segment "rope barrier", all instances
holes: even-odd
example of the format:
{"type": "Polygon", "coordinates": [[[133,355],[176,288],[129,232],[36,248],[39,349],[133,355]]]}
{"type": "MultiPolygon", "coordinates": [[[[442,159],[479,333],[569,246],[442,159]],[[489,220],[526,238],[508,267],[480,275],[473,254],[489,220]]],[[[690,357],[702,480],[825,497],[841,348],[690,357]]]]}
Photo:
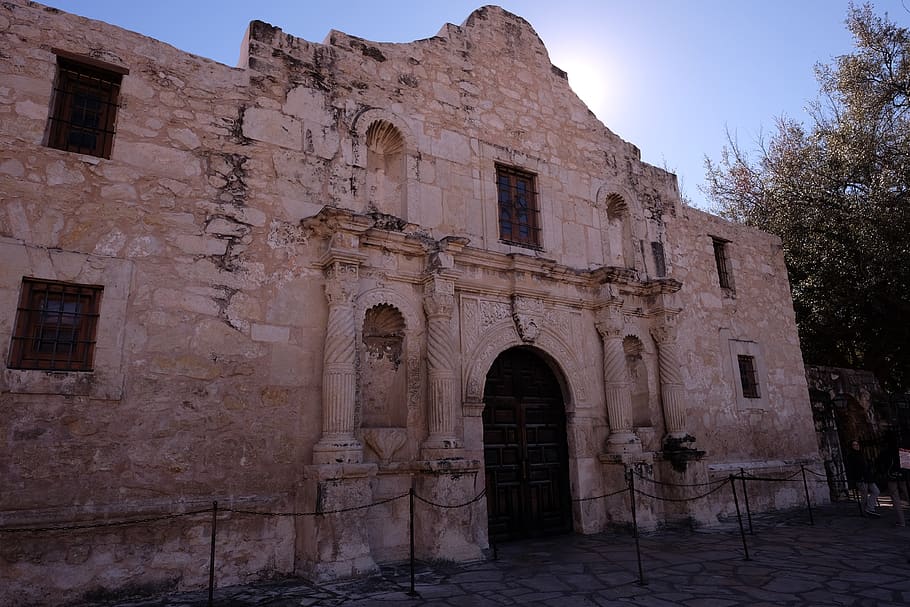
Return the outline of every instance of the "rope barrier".
{"type": "MultiPolygon", "coordinates": [[[[66,531],[76,531],[86,529],[114,527],[156,522],[209,513],[213,510],[207,509],[124,520],[35,527],[0,527],[0,533],[32,533],[66,531]]],[[[330,510],[306,512],[271,512],[234,508],[218,508],[222,512],[243,515],[271,517],[294,517],[334,515],[368,509],[409,497],[409,492],[367,504],[330,510]]],[[[712,489],[699,495],[683,498],[661,497],[635,488],[635,494],[659,501],[670,502],[687,502],[702,499],[718,491],[727,483],[728,479],[720,479],[703,483],[671,483],[646,477],[632,470],[634,476],[658,486],[673,487],[712,487],[712,489]]],[[[413,498],[436,508],[455,509],[466,507],[479,501],[486,496],[486,488],[468,501],[461,504],[449,505],[438,503],[415,494],[413,498]]],[[[798,470],[791,476],[784,478],[762,477],[749,474],[732,475],[742,480],[769,482],[791,482],[802,471],[798,470]]],[[[595,496],[571,499],[571,503],[581,503],[608,498],[627,492],[628,486],[616,491],[595,496]]],[[[839,479],[814,481],[820,483],[847,483],[839,479]]],[[[823,476],[811,470],[806,471],[819,477],[823,476]]]]}
{"type": "Polygon", "coordinates": [[[797,476],[801,474],[799,470],[789,477],[783,478],[763,477],[755,476],[751,474],[746,474],[734,475],[738,478],[743,478],[747,480],[752,480],[770,482],[788,482],[792,480],[797,476]]]}
{"type": "Polygon", "coordinates": [[[484,489],[476,496],[467,502],[456,505],[444,505],[433,502],[420,496],[415,493],[414,496],[417,500],[432,506],[444,509],[455,509],[464,507],[472,504],[478,501],[486,495],[486,489],[484,489]]]}
{"type": "Polygon", "coordinates": [[[611,493],[585,498],[578,498],[570,500],[574,503],[578,503],[596,500],[614,496],[628,491],[628,488],[624,487],[624,488],[611,493]]]}
{"type": "Polygon", "coordinates": [[[66,531],[99,528],[122,526],[162,521],[211,512],[211,508],[203,510],[198,510],[181,513],[163,515],[117,521],[66,525],[62,526],[34,527],[23,528],[9,527],[0,527],[0,533],[22,533],[35,532],[66,531]]]}
{"type": "Polygon", "coordinates": [[[727,478],[703,483],[681,484],[665,482],[650,478],[644,476],[637,472],[633,472],[637,477],[656,485],[679,487],[701,487],[722,484],[728,482],[727,478]]]}
{"type": "Polygon", "coordinates": [[[704,498],[720,490],[727,484],[728,480],[726,478],[723,483],[703,494],[688,498],[676,498],[660,497],[652,495],[637,489],[634,491],[638,494],[658,501],[675,502],[684,502],[693,501],[704,498]]]}
{"type": "Polygon", "coordinates": [[[345,508],[332,510],[307,512],[266,512],[226,508],[222,510],[230,513],[264,516],[287,517],[315,516],[345,513],[369,508],[381,505],[407,497],[410,494],[406,493],[400,495],[368,504],[345,508]]]}

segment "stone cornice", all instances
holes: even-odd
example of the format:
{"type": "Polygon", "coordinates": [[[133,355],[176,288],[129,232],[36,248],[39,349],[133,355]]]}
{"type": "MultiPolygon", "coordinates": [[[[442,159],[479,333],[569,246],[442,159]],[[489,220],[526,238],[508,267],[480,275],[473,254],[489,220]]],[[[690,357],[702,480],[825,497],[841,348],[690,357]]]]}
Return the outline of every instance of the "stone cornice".
{"type": "Polygon", "coordinates": [[[324,266],[329,260],[360,262],[367,258],[365,249],[376,248],[411,257],[424,257],[427,263],[424,275],[387,277],[392,280],[414,284],[421,283],[429,273],[455,281],[457,291],[480,295],[501,296],[505,290],[514,295],[536,298],[549,303],[594,310],[601,307],[615,297],[657,297],[656,306],[643,312],[642,316],[660,315],[665,311],[678,310],[672,297],[682,288],[682,283],[672,278],[642,280],[638,270],[606,265],[595,269],[580,269],[560,264],[553,259],[520,253],[502,253],[469,246],[469,238],[451,235],[436,241],[421,227],[398,218],[377,213],[364,214],[333,207],[325,207],[316,215],[300,222],[317,236],[328,240],[326,252],[319,264],[324,266]],[[577,289],[577,296],[553,294],[547,285],[558,286],[558,291],[565,293],[567,287],[577,289]],[[505,278],[491,281],[487,273],[497,274],[505,278]]]}

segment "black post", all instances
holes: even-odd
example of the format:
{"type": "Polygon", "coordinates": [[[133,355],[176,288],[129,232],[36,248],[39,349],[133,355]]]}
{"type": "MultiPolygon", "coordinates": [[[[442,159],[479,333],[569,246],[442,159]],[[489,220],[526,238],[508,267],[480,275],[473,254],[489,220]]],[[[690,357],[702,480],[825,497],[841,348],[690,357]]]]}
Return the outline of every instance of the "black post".
{"type": "Polygon", "coordinates": [[[414,516],[415,496],[413,486],[409,490],[409,524],[410,546],[410,589],[408,594],[411,596],[418,596],[415,587],[415,550],[414,527],[414,516]]]}
{"type": "Polygon", "coordinates": [[[741,486],[743,491],[748,523],[749,525],[749,531],[750,535],[754,535],[753,524],[752,520],[750,504],[748,496],[745,475],[744,469],[741,467],[741,486]]]}
{"type": "Polygon", "coordinates": [[[218,508],[217,501],[213,501],[213,510],[211,532],[210,560],[209,577],[208,600],[208,606],[213,607],[214,576],[215,558],[216,531],[217,523],[217,514],[218,508]]]}
{"type": "Polygon", "coordinates": [[[634,476],[634,471],[630,468],[628,472],[628,480],[631,508],[633,527],[633,533],[635,541],[639,574],[639,585],[647,585],[643,573],[639,536],[637,522],[637,512],[635,499],[634,476]]]}
{"type": "Polygon", "coordinates": [[[810,498],[807,481],[806,473],[804,465],[801,464],[801,469],[804,486],[805,495],[810,524],[810,526],[814,526],[814,520],[812,511],[810,498]]]}
{"type": "Polygon", "coordinates": [[[744,558],[745,561],[751,560],[749,556],[745,533],[743,525],[742,518],[737,495],[735,485],[735,477],[732,473],[730,476],[731,487],[737,514],[738,522],[741,534],[745,557],[744,558]]]}

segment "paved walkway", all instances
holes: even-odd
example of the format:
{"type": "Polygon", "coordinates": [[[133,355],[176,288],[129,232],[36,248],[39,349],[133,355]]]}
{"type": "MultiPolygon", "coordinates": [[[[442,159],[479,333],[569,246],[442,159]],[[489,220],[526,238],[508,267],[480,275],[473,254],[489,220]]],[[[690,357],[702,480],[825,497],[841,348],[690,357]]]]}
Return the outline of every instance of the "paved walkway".
{"type": "MultiPolygon", "coordinates": [[[[640,585],[634,538],[625,534],[574,535],[502,545],[497,560],[459,565],[449,564],[417,565],[416,597],[409,595],[409,566],[386,567],[375,577],[317,587],[298,579],[217,589],[214,604],[219,607],[362,606],[480,607],[509,605],[582,607],[616,605],[638,605],[656,607],[869,606],[881,607],[910,605],[910,530],[894,527],[894,512],[883,506],[880,519],[863,518],[854,504],[840,503],[813,510],[815,525],[810,527],[805,509],[752,517],[754,534],[746,536],[750,560],[744,560],[743,543],[735,520],[717,528],[697,530],[665,530],[640,537],[645,585],[640,585]]],[[[207,604],[207,590],[117,604],[132,607],[201,607],[207,604]]]]}

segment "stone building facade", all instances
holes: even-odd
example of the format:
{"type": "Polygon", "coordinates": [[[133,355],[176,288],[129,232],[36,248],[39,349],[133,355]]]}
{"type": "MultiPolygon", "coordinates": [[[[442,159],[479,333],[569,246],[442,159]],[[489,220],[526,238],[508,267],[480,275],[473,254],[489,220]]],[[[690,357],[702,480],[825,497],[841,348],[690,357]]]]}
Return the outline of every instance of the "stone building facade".
{"type": "MultiPolygon", "coordinates": [[[[6,349],[1,381],[0,603],[43,604],[111,590],[203,587],[208,579],[209,516],[190,514],[219,504],[217,578],[221,586],[280,572],[322,579],[363,573],[408,554],[409,490],[415,494],[415,542],[418,558],[481,559],[493,540],[556,532],[592,533],[632,521],[625,480],[631,471],[649,494],[636,497],[638,523],[646,528],[681,519],[707,524],[733,512],[729,491],[678,502],[736,471],[772,473],[819,463],[786,272],[779,240],[683,205],[674,175],[641,161],[637,149],[602,125],[576,96],[528,22],[497,7],[478,8],[461,26],[446,24],[435,37],[404,44],[375,43],[332,30],[320,45],[261,22],[250,23],[236,69],[185,53],[147,37],[22,0],[0,4],[0,343],[6,349]],[[144,519],[147,523],[13,533],[8,531],[144,519]],[[374,507],[312,516],[258,516],[254,513],[332,512],[370,504],[374,507]]],[[[750,492],[753,511],[798,505],[803,486],[770,484],[750,492]]]]}

